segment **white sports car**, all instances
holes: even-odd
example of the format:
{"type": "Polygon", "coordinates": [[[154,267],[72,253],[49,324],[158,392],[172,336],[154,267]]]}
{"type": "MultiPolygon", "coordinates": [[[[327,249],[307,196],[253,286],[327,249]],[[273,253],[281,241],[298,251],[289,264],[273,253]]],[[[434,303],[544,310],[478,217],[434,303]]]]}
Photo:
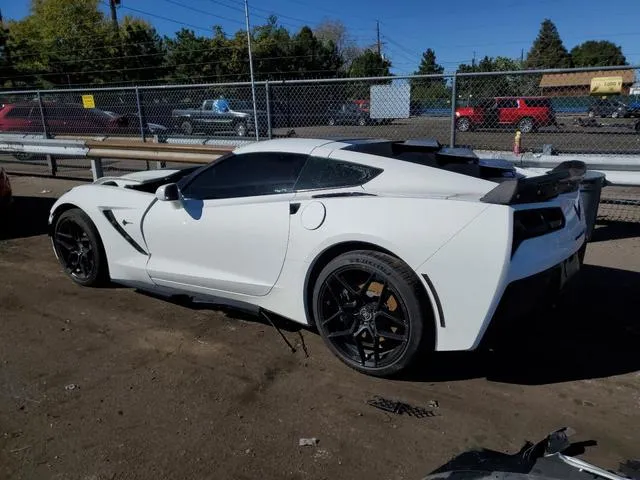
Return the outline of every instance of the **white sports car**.
{"type": "Polygon", "coordinates": [[[269,312],[316,328],[330,349],[346,364],[369,375],[388,376],[406,368],[422,352],[477,349],[495,315],[502,315],[518,292],[535,299],[535,293],[559,288],[579,268],[584,255],[586,226],[578,187],[586,170],[582,162],[566,162],[548,173],[526,178],[506,162],[480,160],[470,151],[443,147],[433,140],[392,141],[376,139],[280,139],[245,145],[203,167],[139,172],[117,177],[108,177],[69,190],[51,208],[49,223],[55,254],[69,276],[79,285],[96,286],[110,281],[163,295],[187,295],[195,300],[250,307],[257,312],[269,312]]]}

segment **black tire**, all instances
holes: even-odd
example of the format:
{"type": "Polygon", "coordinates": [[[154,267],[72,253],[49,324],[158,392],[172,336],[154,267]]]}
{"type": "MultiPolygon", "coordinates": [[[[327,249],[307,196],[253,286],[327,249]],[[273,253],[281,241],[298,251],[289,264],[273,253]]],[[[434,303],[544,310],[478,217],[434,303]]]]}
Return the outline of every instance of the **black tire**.
{"type": "Polygon", "coordinates": [[[180,127],[182,132],[186,135],[192,135],[193,133],[193,127],[192,123],[188,120],[184,120],[181,124],[180,127]]]}
{"type": "Polygon", "coordinates": [[[421,352],[433,348],[435,338],[432,314],[419,281],[410,267],[397,258],[376,251],[361,250],[344,253],[331,260],[321,271],[314,284],[312,300],[313,317],[319,333],[332,352],[347,365],[358,371],[372,376],[387,377],[396,374],[410,366],[421,352]]]}
{"type": "Polygon", "coordinates": [[[462,132],[466,132],[471,130],[471,124],[470,120],[466,117],[459,117],[456,123],[457,130],[462,132]]]}
{"type": "Polygon", "coordinates": [[[13,153],[13,155],[17,160],[22,161],[27,161],[33,159],[35,156],[35,154],[26,152],[17,152],[13,153]]]}
{"type": "Polygon", "coordinates": [[[526,117],[521,119],[518,123],[518,130],[523,133],[530,133],[535,131],[536,127],[535,123],[533,119],[529,117],[526,117]]]}
{"type": "Polygon", "coordinates": [[[235,125],[234,130],[235,134],[239,137],[243,137],[247,136],[248,131],[247,126],[244,122],[240,122],[235,125]]]}
{"type": "Polygon", "coordinates": [[[77,208],[73,208],[62,213],[56,220],[52,237],[55,253],[67,276],[80,285],[90,287],[97,287],[105,285],[109,279],[108,266],[103,244],[94,223],[83,211],[77,208]]]}
{"type": "Polygon", "coordinates": [[[328,120],[328,125],[330,126],[334,126],[336,125],[336,121],[335,118],[331,117],[328,120]]]}
{"type": "Polygon", "coordinates": [[[595,112],[593,110],[589,110],[588,115],[589,118],[594,118],[595,116],[595,112]]]}
{"type": "Polygon", "coordinates": [[[367,125],[367,121],[365,117],[359,117],[357,121],[357,124],[360,126],[365,126],[367,125]]]}

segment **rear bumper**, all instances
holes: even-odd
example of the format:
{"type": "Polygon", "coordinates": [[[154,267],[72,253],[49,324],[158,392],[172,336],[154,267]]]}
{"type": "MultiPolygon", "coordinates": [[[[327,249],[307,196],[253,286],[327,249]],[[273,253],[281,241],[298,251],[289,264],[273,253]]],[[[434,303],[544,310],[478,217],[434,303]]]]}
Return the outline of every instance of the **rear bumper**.
{"type": "Polygon", "coordinates": [[[547,269],[527,277],[510,282],[504,291],[493,316],[478,348],[484,348],[492,345],[499,335],[514,330],[522,332],[522,326],[535,313],[550,307],[556,298],[561,294],[564,289],[575,277],[582,266],[587,245],[585,241],[578,251],[565,260],[547,269]]]}

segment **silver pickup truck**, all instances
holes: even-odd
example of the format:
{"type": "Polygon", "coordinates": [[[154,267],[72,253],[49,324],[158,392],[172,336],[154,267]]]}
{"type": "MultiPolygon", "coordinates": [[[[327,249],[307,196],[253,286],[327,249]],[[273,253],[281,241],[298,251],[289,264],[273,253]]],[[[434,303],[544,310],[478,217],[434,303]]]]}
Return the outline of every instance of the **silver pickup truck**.
{"type": "MultiPolygon", "coordinates": [[[[174,128],[186,135],[201,133],[207,134],[222,133],[240,137],[255,133],[255,123],[253,117],[253,110],[251,102],[230,99],[206,99],[199,108],[189,109],[177,109],[172,111],[172,117],[174,128]]],[[[265,111],[257,110],[259,132],[261,136],[267,134],[267,116],[265,111]]]]}

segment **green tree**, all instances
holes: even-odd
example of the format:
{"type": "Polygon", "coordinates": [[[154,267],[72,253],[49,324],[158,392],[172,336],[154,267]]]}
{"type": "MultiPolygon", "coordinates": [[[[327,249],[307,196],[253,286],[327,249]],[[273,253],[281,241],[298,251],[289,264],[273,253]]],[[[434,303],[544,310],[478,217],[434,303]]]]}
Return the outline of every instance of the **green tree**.
{"type": "Polygon", "coordinates": [[[571,66],[571,58],[561,39],[556,26],[550,19],[545,19],[542,23],[539,33],[528,53],[525,64],[527,68],[531,69],[548,68],[566,68],[571,66]]]}
{"type": "Polygon", "coordinates": [[[11,54],[8,43],[9,32],[3,21],[1,13],[0,14],[0,87],[6,86],[11,88],[13,85],[13,80],[15,77],[16,73],[12,63],[11,54]]]}
{"type": "Polygon", "coordinates": [[[19,21],[10,23],[8,45],[12,53],[16,70],[21,77],[42,86],[68,84],[95,83],[104,77],[104,57],[109,57],[114,48],[112,30],[104,15],[99,9],[99,0],[31,0],[30,15],[19,21]]]}
{"type": "Polygon", "coordinates": [[[219,64],[221,55],[218,55],[214,46],[216,39],[212,39],[202,36],[196,35],[193,30],[183,28],[175,34],[174,38],[165,38],[166,50],[166,66],[170,81],[181,83],[196,83],[214,81],[223,73],[220,69],[216,68],[219,64]]]}
{"type": "MultiPolygon", "coordinates": [[[[458,97],[463,103],[472,102],[476,100],[489,97],[504,96],[532,95],[537,93],[539,75],[515,74],[509,75],[483,76],[460,76],[457,80],[457,87],[458,97]]],[[[512,71],[516,72],[522,69],[521,61],[505,57],[491,57],[485,56],[476,65],[460,64],[458,73],[497,72],[507,72],[512,71]]]]}
{"type": "Polygon", "coordinates": [[[590,40],[576,46],[571,51],[571,56],[574,66],[579,67],[606,66],[610,66],[627,65],[627,61],[622,52],[621,47],[609,41],[594,41],[590,40]]]}
{"type": "Polygon", "coordinates": [[[380,56],[372,50],[368,49],[353,60],[349,69],[349,77],[356,77],[385,76],[390,76],[390,69],[392,65],[390,61],[380,56]]]}
{"type": "MultiPolygon", "coordinates": [[[[446,86],[446,82],[444,78],[422,78],[411,80],[412,94],[412,100],[423,103],[432,104],[437,99],[448,99],[450,96],[449,90],[446,86]]],[[[413,75],[441,75],[444,71],[444,67],[438,64],[436,60],[436,55],[434,49],[428,48],[423,54],[418,69],[413,75]]]]}
{"type": "Polygon", "coordinates": [[[163,40],[152,25],[141,19],[126,16],[123,20],[119,29],[119,33],[121,45],[121,57],[115,59],[114,64],[119,65],[122,70],[122,79],[132,83],[141,83],[147,81],[161,79],[164,75],[164,66],[166,50],[163,40]]]}
{"type": "Polygon", "coordinates": [[[331,40],[325,44],[318,40],[311,29],[305,25],[291,40],[290,59],[290,72],[299,78],[333,77],[337,74],[342,64],[337,48],[331,40]]]}

